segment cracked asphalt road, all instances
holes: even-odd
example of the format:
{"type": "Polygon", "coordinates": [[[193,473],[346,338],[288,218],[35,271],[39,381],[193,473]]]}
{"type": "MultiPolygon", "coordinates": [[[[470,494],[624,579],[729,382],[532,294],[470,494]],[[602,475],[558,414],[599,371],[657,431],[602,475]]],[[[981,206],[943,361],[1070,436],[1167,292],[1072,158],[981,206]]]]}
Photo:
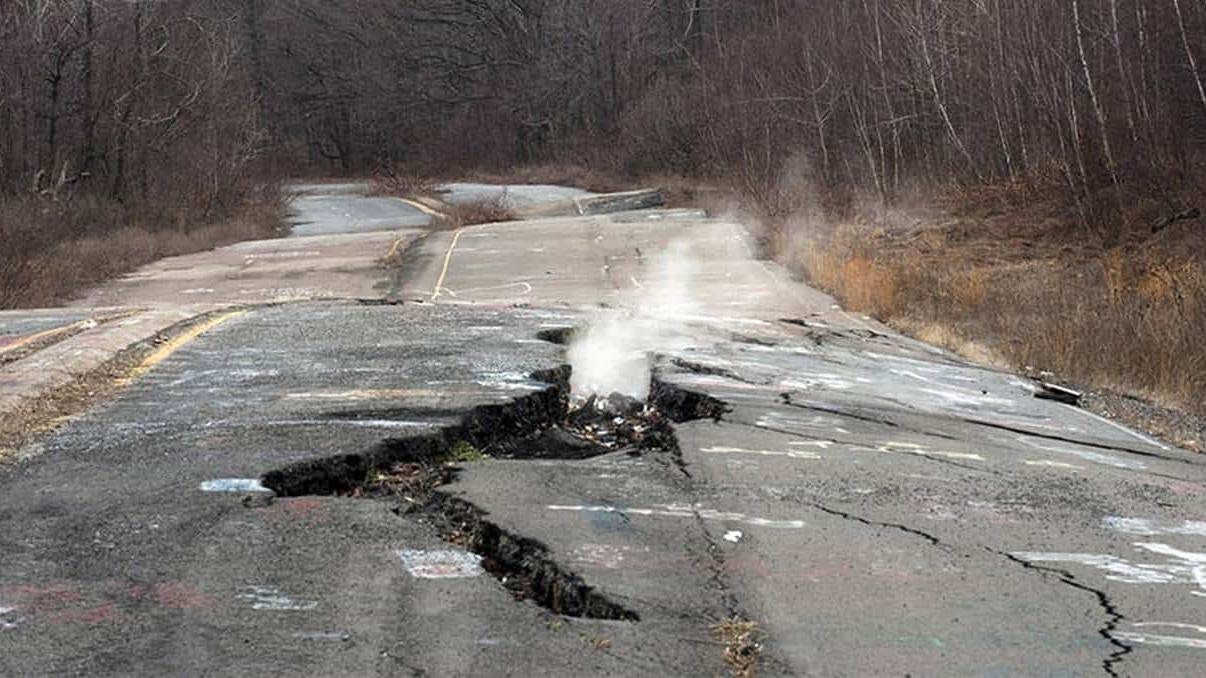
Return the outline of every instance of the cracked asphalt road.
{"type": "Polygon", "coordinates": [[[186,344],[116,395],[35,441],[0,479],[0,675],[724,675],[728,670],[711,626],[734,615],[756,622],[763,632],[762,675],[1196,676],[1206,655],[1206,520],[1203,461],[1066,405],[1036,399],[1024,379],[972,365],[844,311],[770,262],[756,260],[740,227],[687,211],[669,210],[491,225],[413,237],[398,273],[366,269],[366,289],[392,290],[392,305],[339,298],[253,307],[186,344]],[[725,414],[678,424],[676,454],[610,455],[581,460],[466,460],[445,492],[479,507],[500,529],[544,543],[554,561],[642,619],[628,622],[563,617],[510,596],[500,583],[470,566],[474,558],[414,517],[394,514],[387,502],[322,494],[273,498],[260,487],[263,475],[309,461],[343,467],[462,424],[484,408],[512,408],[563,386],[536,377],[565,363],[563,348],[537,338],[545,330],[590,324],[600,304],[627,309],[674,276],[688,276],[694,304],[678,318],[680,339],[656,357],[659,382],[723,402],[725,414]],[[659,268],[655,254],[685,239],[696,263],[687,271],[659,268]],[[444,565],[413,570],[415,552],[444,565]]]}

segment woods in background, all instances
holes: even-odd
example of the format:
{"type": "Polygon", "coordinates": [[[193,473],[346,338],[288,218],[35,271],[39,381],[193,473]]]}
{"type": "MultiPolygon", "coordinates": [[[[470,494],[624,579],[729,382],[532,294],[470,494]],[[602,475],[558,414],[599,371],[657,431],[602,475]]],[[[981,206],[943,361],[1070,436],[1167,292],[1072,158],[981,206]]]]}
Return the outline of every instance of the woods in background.
{"type": "Polygon", "coordinates": [[[358,0],[354,3],[325,0],[1,0],[0,5],[0,188],[3,192],[85,190],[124,200],[179,200],[209,211],[230,200],[253,167],[278,175],[306,172],[364,172],[384,162],[416,162],[440,169],[567,161],[598,164],[623,173],[671,172],[696,177],[729,177],[771,210],[781,207],[784,178],[867,193],[889,204],[917,184],[1026,182],[1064,187],[1087,220],[1119,184],[1137,182],[1169,198],[1199,176],[1206,137],[1206,0],[607,0],[358,0]]]}

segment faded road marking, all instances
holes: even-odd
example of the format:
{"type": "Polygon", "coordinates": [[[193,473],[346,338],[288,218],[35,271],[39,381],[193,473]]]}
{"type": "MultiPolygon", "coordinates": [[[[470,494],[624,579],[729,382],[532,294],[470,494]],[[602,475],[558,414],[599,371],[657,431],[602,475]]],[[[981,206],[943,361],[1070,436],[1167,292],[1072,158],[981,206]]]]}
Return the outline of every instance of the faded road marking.
{"type": "Polygon", "coordinates": [[[1085,461],[1103,465],[1132,470],[1146,470],[1146,463],[1091,451],[1077,449],[1070,447],[1044,444],[1033,440],[1028,436],[1023,435],[1016,437],[1018,441],[1034,449],[1049,452],[1074,456],[1085,461]]]}
{"type": "Polygon", "coordinates": [[[710,447],[701,449],[701,452],[713,454],[745,454],[765,456],[778,456],[799,459],[818,460],[822,458],[814,452],[800,451],[752,450],[733,447],[710,447]]]}
{"type": "Polygon", "coordinates": [[[147,357],[125,377],[117,381],[118,385],[126,385],[136,380],[185,345],[194,340],[206,332],[228,321],[246,314],[246,311],[233,311],[216,316],[194,326],[182,334],[166,342],[147,357]]]}
{"type": "Polygon", "coordinates": [[[475,554],[462,551],[442,550],[427,551],[423,550],[395,550],[409,574],[417,578],[434,579],[468,578],[480,576],[483,572],[481,565],[481,558],[475,554]]]}
{"type": "Polygon", "coordinates": [[[317,601],[296,600],[284,594],[277,587],[263,586],[246,586],[237,597],[252,602],[252,609],[267,611],[306,611],[315,609],[318,605],[317,601]]]}
{"type": "Polygon", "coordinates": [[[443,291],[455,298],[463,294],[467,295],[476,293],[517,288],[522,288],[521,296],[530,295],[533,291],[533,286],[527,282],[520,281],[511,283],[455,291],[448,288],[443,288],[443,291]]]}
{"type": "Polygon", "coordinates": [[[919,445],[908,443],[889,442],[877,448],[878,451],[886,453],[901,453],[927,457],[938,457],[964,460],[985,461],[981,455],[970,453],[951,452],[930,450],[919,445]]]}
{"type": "Polygon", "coordinates": [[[656,517],[700,518],[708,520],[739,522],[755,526],[782,529],[797,529],[805,527],[806,523],[801,520],[777,520],[746,516],[740,513],[724,512],[681,505],[668,505],[658,508],[624,508],[608,505],[582,505],[572,506],[550,505],[545,508],[554,511],[571,511],[585,513],[601,513],[618,514],[623,516],[634,515],[656,517]]]}
{"type": "Polygon", "coordinates": [[[1182,647],[1200,649],[1206,649],[1206,639],[1159,635],[1148,635],[1138,633],[1113,631],[1110,636],[1120,641],[1164,647],[1182,647]]]}
{"type": "Polygon", "coordinates": [[[272,493],[273,491],[263,486],[259,479],[247,479],[228,478],[205,481],[200,484],[200,490],[207,492],[223,492],[240,493],[249,492],[272,493]]]}
{"type": "Polygon", "coordinates": [[[835,441],[827,440],[811,440],[807,441],[792,441],[787,444],[790,446],[815,447],[826,450],[830,449],[835,443],[835,441]]]}
{"type": "Polygon", "coordinates": [[[1103,519],[1104,524],[1112,529],[1130,534],[1146,536],[1167,535],[1177,535],[1206,536],[1206,522],[1191,521],[1185,520],[1177,521],[1142,518],[1130,518],[1114,516],[1110,516],[1103,519]]]}
{"type": "Polygon", "coordinates": [[[1075,470],[1080,470],[1082,467],[1067,463],[1048,460],[1024,460],[1023,464],[1034,466],[1039,466],[1075,470]]]}

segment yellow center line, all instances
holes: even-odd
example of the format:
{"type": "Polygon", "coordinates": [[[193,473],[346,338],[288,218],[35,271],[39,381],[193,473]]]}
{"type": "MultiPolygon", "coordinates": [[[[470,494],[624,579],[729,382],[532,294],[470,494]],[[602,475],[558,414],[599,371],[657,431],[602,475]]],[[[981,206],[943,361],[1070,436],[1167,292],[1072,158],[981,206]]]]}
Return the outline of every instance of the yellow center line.
{"type": "Polygon", "coordinates": [[[405,238],[404,236],[398,236],[393,243],[390,249],[386,255],[384,259],[391,259],[397,254],[399,249],[405,238]]]}
{"type": "Polygon", "coordinates": [[[28,336],[6,345],[0,346],[0,355],[12,352],[37,342],[55,337],[59,335],[75,331],[81,331],[95,327],[102,324],[136,315],[140,311],[134,310],[128,310],[115,313],[98,315],[66,325],[42,331],[28,336]]]}
{"type": "Polygon", "coordinates": [[[125,377],[117,380],[118,386],[125,386],[142,376],[182,347],[208,331],[230,320],[246,314],[248,311],[232,311],[211,318],[194,326],[180,335],[173,338],[162,345],[148,356],[125,377]]]}
{"type": "Polygon", "coordinates": [[[72,330],[80,325],[80,323],[74,323],[70,325],[54,328],[33,334],[9,344],[0,347],[0,354],[11,352],[34,343],[72,330]]]}
{"type": "Polygon", "coordinates": [[[438,211],[418,201],[399,197],[395,199],[434,218],[442,218],[445,216],[438,211]]]}
{"type": "Polygon", "coordinates": [[[449,268],[454,251],[465,228],[461,228],[456,231],[444,258],[442,269],[435,284],[430,300],[433,302],[437,300],[442,290],[449,268]]]}

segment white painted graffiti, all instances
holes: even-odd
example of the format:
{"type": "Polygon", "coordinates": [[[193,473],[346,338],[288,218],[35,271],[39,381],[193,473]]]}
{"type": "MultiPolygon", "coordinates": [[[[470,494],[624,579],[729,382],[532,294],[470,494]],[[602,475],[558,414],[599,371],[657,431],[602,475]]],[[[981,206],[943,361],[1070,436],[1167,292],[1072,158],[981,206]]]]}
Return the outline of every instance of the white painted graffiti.
{"type": "Polygon", "coordinates": [[[1137,628],[1158,627],[1194,631],[1204,636],[1202,637],[1190,637],[1159,634],[1155,635],[1145,632],[1132,632],[1114,631],[1111,635],[1117,640],[1134,643],[1165,647],[1180,647],[1198,649],[1206,649],[1206,627],[1190,624],[1167,622],[1145,622],[1131,624],[1137,628]]]}
{"type": "Polygon", "coordinates": [[[909,454],[928,457],[939,457],[952,459],[984,461],[984,459],[980,454],[931,450],[917,444],[893,442],[888,442],[876,449],[881,452],[888,453],[909,454]]]}
{"type": "Polygon", "coordinates": [[[811,440],[807,441],[792,441],[788,443],[789,446],[812,447],[816,447],[820,449],[827,450],[831,448],[835,443],[835,441],[827,440],[811,440]]]}
{"type": "Polygon", "coordinates": [[[475,554],[462,551],[446,550],[396,550],[396,554],[401,560],[408,573],[417,578],[430,579],[447,579],[476,577],[482,575],[481,558],[475,554]]]}
{"type": "Polygon", "coordinates": [[[573,562],[608,569],[618,569],[625,563],[632,550],[629,546],[617,546],[602,544],[584,544],[570,552],[570,557],[573,562]]]}
{"type": "Polygon", "coordinates": [[[1134,562],[1112,555],[1077,553],[1016,552],[1011,555],[1029,562],[1047,562],[1074,563],[1093,567],[1105,572],[1105,578],[1112,581],[1135,584],[1189,584],[1197,586],[1199,590],[1191,591],[1193,595],[1206,597],[1206,555],[1182,550],[1160,543],[1140,542],[1133,545],[1139,549],[1166,558],[1165,562],[1134,562]]]}
{"type": "Polygon", "coordinates": [[[760,417],[755,423],[758,428],[779,429],[785,429],[805,432],[813,430],[822,430],[828,432],[834,432],[842,434],[849,434],[849,431],[841,426],[842,421],[838,418],[819,415],[808,417],[801,417],[793,416],[776,411],[771,411],[760,417]]]}
{"type": "Polygon", "coordinates": [[[269,586],[245,586],[237,597],[250,602],[253,610],[270,611],[304,611],[316,609],[318,605],[317,601],[296,600],[281,592],[278,588],[269,586]]]}
{"type": "Polygon", "coordinates": [[[1027,465],[1074,470],[1080,470],[1082,467],[1072,464],[1050,460],[1041,459],[1039,460],[1024,460],[1023,463],[1027,465]]]}
{"type": "Polygon", "coordinates": [[[709,520],[739,522],[755,526],[782,529],[797,529],[805,527],[806,523],[801,520],[777,520],[746,516],[745,514],[730,512],[723,512],[686,505],[671,504],[658,506],[653,508],[638,508],[618,507],[610,505],[550,505],[545,508],[554,511],[570,511],[588,513],[611,513],[629,516],[694,518],[709,520]]]}
{"type": "Polygon", "coordinates": [[[805,391],[811,391],[820,388],[826,388],[836,390],[844,390],[852,388],[852,382],[838,375],[828,374],[813,374],[800,378],[780,380],[778,387],[782,389],[805,391]]]}
{"type": "Polygon", "coordinates": [[[778,456],[799,459],[804,459],[815,460],[822,458],[814,452],[790,450],[791,451],[772,450],[756,450],[732,447],[710,447],[701,449],[701,452],[712,454],[744,454],[764,456],[778,456]]]}
{"type": "Polygon", "coordinates": [[[1112,529],[1130,534],[1146,536],[1173,535],[1206,536],[1206,522],[1184,520],[1180,521],[1174,521],[1145,518],[1130,518],[1114,516],[1104,518],[1105,525],[1112,529]]]}
{"type": "Polygon", "coordinates": [[[1023,444],[1038,450],[1072,456],[1085,461],[1103,465],[1132,470],[1143,470],[1148,467],[1143,462],[1075,448],[1062,445],[1052,445],[1039,442],[1028,436],[1018,436],[1017,440],[1023,444]]]}

